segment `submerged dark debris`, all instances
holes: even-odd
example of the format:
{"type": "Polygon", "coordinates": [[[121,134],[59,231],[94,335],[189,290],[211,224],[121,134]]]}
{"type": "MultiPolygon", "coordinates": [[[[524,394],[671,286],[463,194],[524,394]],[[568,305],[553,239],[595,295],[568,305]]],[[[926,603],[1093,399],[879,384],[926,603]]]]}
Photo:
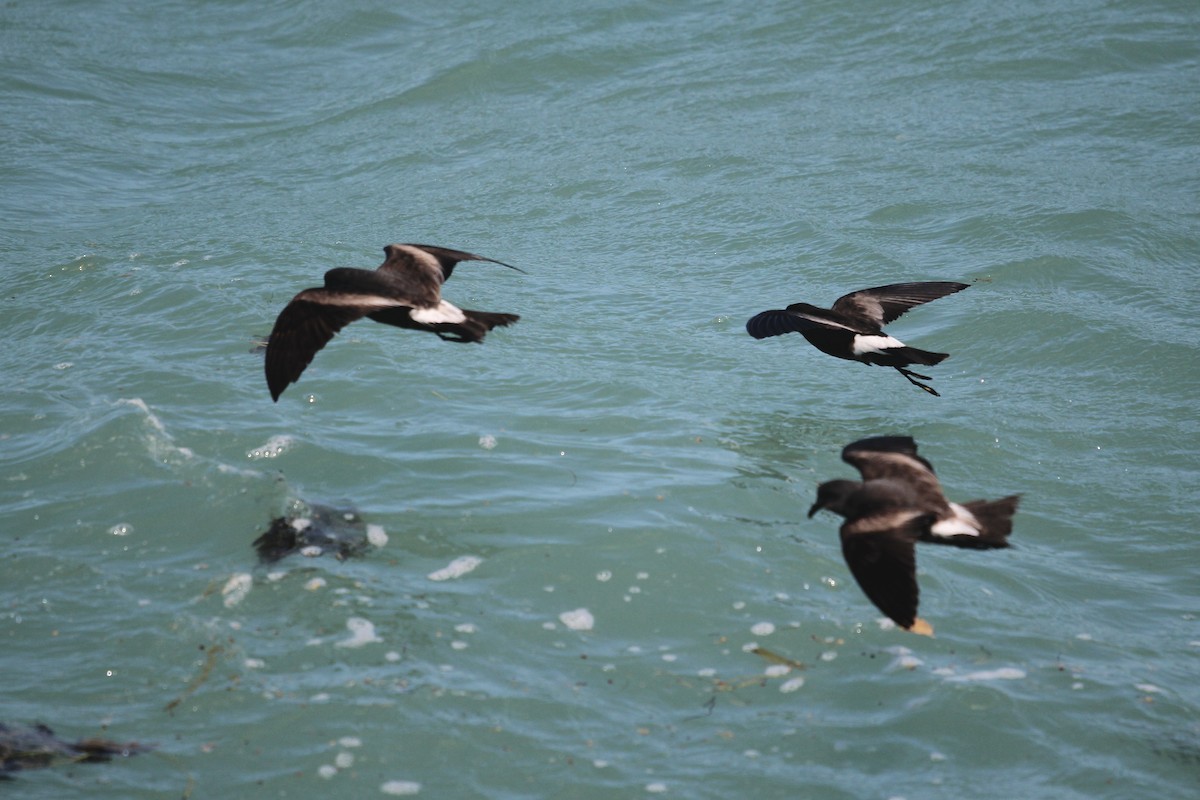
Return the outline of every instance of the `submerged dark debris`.
{"type": "Polygon", "coordinates": [[[298,551],[313,557],[330,553],[340,560],[360,555],[370,547],[366,524],[354,511],[313,504],[308,507],[309,514],[277,517],[271,521],[269,529],[252,543],[262,563],[272,563],[298,551]]]}
{"type": "Polygon", "coordinates": [[[51,728],[43,724],[25,725],[0,723],[0,780],[6,779],[13,773],[21,770],[46,768],[66,763],[91,763],[106,762],[116,757],[126,757],[148,751],[152,747],[135,742],[120,742],[99,738],[85,738],[74,742],[57,737],[51,728]]]}

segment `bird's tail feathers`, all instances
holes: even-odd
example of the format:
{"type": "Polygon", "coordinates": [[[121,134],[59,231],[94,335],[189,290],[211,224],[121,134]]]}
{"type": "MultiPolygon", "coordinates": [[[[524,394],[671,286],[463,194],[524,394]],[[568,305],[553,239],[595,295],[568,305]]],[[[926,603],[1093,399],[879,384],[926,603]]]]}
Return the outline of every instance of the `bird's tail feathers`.
{"type": "Polygon", "coordinates": [[[936,523],[922,532],[921,541],[970,549],[996,549],[1009,547],[1008,538],[1012,530],[1012,519],[1020,499],[1019,494],[996,500],[977,500],[962,504],[949,503],[953,515],[936,523]]]}
{"type": "Polygon", "coordinates": [[[977,500],[961,504],[978,520],[981,529],[975,548],[1001,548],[1008,547],[1008,538],[1012,531],[1013,524],[1012,520],[1020,500],[1020,495],[1014,495],[995,500],[977,500]]]}
{"type": "Polygon", "coordinates": [[[909,346],[897,348],[890,348],[885,351],[888,356],[897,360],[904,359],[904,365],[917,364],[928,366],[937,364],[946,359],[950,354],[923,350],[909,346]]]}
{"type": "Polygon", "coordinates": [[[519,315],[504,313],[470,310],[464,309],[463,312],[469,320],[473,321],[483,326],[486,331],[489,331],[496,327],[500,327],[513,324],[520,319],[519,315]]]}

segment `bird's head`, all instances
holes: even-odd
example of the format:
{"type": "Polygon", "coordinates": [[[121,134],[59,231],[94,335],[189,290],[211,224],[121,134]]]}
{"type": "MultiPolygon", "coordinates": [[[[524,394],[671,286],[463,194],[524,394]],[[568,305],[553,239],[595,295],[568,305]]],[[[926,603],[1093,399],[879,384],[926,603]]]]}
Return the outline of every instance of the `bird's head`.
{"type": "Polygon", "coordinates": [[[826,509],[846,517],[846,503],[850,496],[862,485],[852,480],[839,479],[822,483],[818,486],[816,499],[809,510],[807,516],[811,519],[819,510],[826,509]]]}

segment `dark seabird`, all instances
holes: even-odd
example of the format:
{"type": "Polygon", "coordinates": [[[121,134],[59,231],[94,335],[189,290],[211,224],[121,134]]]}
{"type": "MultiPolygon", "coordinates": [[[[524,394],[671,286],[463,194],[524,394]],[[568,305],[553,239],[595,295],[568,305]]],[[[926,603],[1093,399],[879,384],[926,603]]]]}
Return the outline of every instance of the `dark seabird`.
{"type": "Polygon", "coordinates": [[[819,484],[816,500],[808,512],[808,517],[825,508],[846,518],[840,529],[843,555],[855,579],[871,601],[900,627],[916,633],[932,634],[932,627],[917,616],[919,591],[915,571],[915,543],[926,542],[976,549],[1006,548],[1019,498],[1016,494],[995,501],[979,500],[958,504],[947,500],[929,462],[918,455],[915,440],[904,435],[862,439],[843,448],[842,459],[858,469],[864,481],[834,480],[819,484]]]}
{"type": "Polygon", "coordinates": [[[968,284],[952,282],[909,282],[870,288],[850,293],[836,300],[831,309],[824,309],[805,303],[795,303],[782,310],[768,310],[755,315],[746,324],[747,332],[757,340],[797,331],[820,351],[838,358],[894,368],[913,384],[935,396],[940,396],[933,388],[915,379],[932,380],[927,376],[905,369],[910,364],[936,365],[950,355],[910,347],[884,332],[882,326],[891,322],[912,308],[967,288],[968,284]]]}
{"type": "Polygon", "coordinates": [[[147,751],[150,747],[134,742],[122,743],[100,738],[89,738],[73,741],[62,739],[44,724],[26,725],[13,725],[0,723],[0,780],[6,779],[10,773],[26,769],[36,769],[77,762],[92,763],[109,761],[114,757],[126,757],[147,751]]]}
{"type": "Polygon", "coordinates": [[[512,265],[471,253],[423,244],[393,244],[383,247],[387,258],[377,269],[335,268],[324,273],[325,286],[309,288],[296,295],[278,316],[267,343],[265,374],[272,398],[276,401],[287,386],[296,381],[316,354],[344,326],[363,317],[398,327],[432,332],[444,340],[458,342],[481,342],[491,329],[517,322],[519,315],[461,309],[441,298],[441,287],[460,261],[486,261],[522,271],[512,265]]]}

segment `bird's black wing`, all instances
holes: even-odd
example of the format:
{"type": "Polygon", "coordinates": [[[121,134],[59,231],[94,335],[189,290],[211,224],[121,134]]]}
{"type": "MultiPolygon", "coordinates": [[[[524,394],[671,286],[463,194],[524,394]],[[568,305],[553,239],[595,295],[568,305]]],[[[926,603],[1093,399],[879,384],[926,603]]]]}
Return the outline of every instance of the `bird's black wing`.
{"type": "Polygon", "coordinates": [[[334,336],[341,328],[378,308],[379,299],[328,291],[323,288],[312,288],[299,293],[280,313],[268,340],[265,361],[266,380],[273,399],[277,401],[286,387],[297,380],[314,357],[334,336]],[[370,305],[369,300],[374,300],[375,305],[370,305]]]}
{"type": "Polygon", "coordinates": [[[924,511],[945,514],[949,513],[949,506],[930,462],[918,455],[915,440],[906,436],[885,436],[864,439],[849,444],[842,450],[842,459],[860,471],[864,481],[888,480],[906,484],[912,491],[915,505],[924,511]]]}
{"type": "Polygon", "coordinates": [[[831,318],[828,311],[803,303],[797,303],[782,309],[764,311],[749,319],[746,324],[747,331],[753,338],[760,339],[776,336],[791,332],[802,333],[824,330],[842,330],[851,334],[875,332],[869,329],[863,330],[831,318]]]}
{"type": "Polygon", "coordinates": [[[922,530],[932,522],[932,517],[909,511],[898,510],[889,514],[849,520],[840,529],[843,556],[858,585],[875,606],[902,628],[909,629],[917,622],[919,589],[916,577],[915,544],[922,530]]]}
{"type": "Polygon", "coordinates": [[[435,307],[440,301],[441,285],[449,275],[449,271],[441,264],[439,259],[419,246],[403,244],[392,244],[384,247],[386,259],[375,272],[388,283],[390,295],[405,298],[415,307],[435,307]]]}
{"type": "Polygon", "coordinates": [[[410,243],[403,246],[419,249],[431,255],[439,262],[443,275],[443,280],[449,279],[455,265],[462,261],[483,261],[498,264],[520,272],[524,272],[512,265],[498,260],[459,250],[423,244],[410,243]]]}
{"type": "Polygon", "coordinates": [[[909,282],[870,288],[856,291],[839,298],[832,306],[833,311],[870,322],[878,328],[894,320],[912,308],[968,288],[969,284],[953,282],[909,282]]]}

